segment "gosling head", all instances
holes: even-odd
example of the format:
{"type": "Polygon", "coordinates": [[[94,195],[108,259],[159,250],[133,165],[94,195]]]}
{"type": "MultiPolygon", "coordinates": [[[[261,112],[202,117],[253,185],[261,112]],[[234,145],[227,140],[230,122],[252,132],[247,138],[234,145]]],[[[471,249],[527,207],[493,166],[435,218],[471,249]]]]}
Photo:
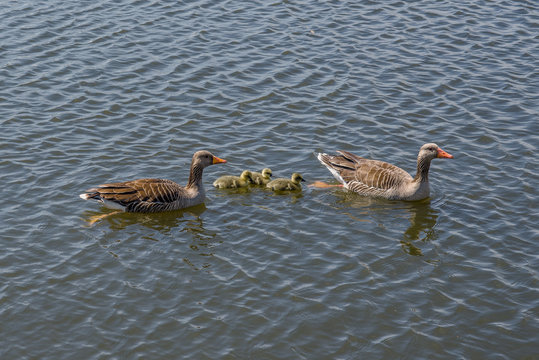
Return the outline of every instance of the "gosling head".
{"type": "Polygon", "coordinates": [[[241,173],[240,178],[247,182],[252,183],[253,181],[252,177],[252,173],[250,171],[246,170],[241,173]]]}
{"type": "Polygon", "coordinates": [[[304,182],[305,181],[302,176],[298,173],[293,173],[291,177],[292,182],[296,184],[300,184],[300,182],[304,182]]]}
{"type": "Polygon", "coordinates": [[[272,172],[271,169],[267,168],[264,168],[261,173],[264,177],[269,178],[272,176],[272,172]]]}

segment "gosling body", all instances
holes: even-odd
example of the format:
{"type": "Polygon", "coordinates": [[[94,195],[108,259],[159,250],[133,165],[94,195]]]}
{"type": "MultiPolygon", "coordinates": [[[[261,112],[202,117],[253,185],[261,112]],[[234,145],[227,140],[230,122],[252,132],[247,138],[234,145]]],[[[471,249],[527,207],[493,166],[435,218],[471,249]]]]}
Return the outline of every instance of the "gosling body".
{"type": "Polygon", "coordinates": [[[302,189],[301,182],[305,181],[302,176],[298,173],[293,173],[290,179],[281,178],[275,179],[269,182],[266,187],[274,191],[299,191],[302,189]]]}
{"type": "Polygon", "coordinates": [[[226,175],[220,177],[214,181],[213,186],[220,189],[228,189],[243,188],[248,187],[251,182],[252,184],[252,176],[251,172],[246,170],[242,172],[243,173],[239,176],[226,175]]]}
{"type": "Polygon", "coordinates": [[[267,168],[265,168],[260,172],[252,172],[252,181],[254,185],[258,185],[263,186],[267,185],[271,180],[272,173],[271,169],[267,168]]]}

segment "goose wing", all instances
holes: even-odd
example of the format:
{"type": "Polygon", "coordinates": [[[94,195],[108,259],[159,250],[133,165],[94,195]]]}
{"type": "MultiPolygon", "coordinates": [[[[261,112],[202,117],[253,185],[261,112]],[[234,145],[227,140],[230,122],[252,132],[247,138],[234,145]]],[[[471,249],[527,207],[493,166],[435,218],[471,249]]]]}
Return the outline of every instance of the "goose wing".
{"type": "Polygon", "coordinates": [[[347,186],[350,190],[362,192],[368,189],[379,190],[388,190],[393,189],[401,185],[402,183],[414,180],[406,171],[396,166],[383,161],[366,159],[345,151],[338,151],[342,157],[355,165],[354,171],[346,174],[344,178],[347,182],[347,186]]]}
{"type": "Polygon", "coordinates": [[[338,151],[339,155],[334,155],[320,154],[319,159],[332,173],[335,177],[345,185],[349,189],[361,193],[376,191],[386,191],[400,186],[402,183],[412,181],[412,177],[404,170],[394,165],[382,161],[366,159],[346,151],[338,151]]]}
{"type": "Polygon", "coordinates": [[[88,198],[92,198],[106,202],[111,202],[127,208],[143,202],[151,204],[163,204],[170,203],[178,199],[185,190],[179,185],[171,180],[159,179],[140,179],[131,181],[103,184],[91,189],[87,190],[88,198]]]}

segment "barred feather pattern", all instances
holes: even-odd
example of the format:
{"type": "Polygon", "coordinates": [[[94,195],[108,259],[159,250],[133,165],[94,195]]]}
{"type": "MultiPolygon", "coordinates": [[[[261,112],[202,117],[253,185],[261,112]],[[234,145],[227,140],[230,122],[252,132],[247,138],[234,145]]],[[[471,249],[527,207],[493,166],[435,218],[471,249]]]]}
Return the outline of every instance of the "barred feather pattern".
{"type": "Polygon", "coordinates": [[[185,188],[170,180],[160,179],[138,179],[138,180],[116,183],[102,184],[95,188],[87,190],[88,196],[105,204],[105,205],[116,204],[121,208],[128,212],[156,212],[181,209],[202,203],[204,199],[204,192],[193,188],[185,188]]]}

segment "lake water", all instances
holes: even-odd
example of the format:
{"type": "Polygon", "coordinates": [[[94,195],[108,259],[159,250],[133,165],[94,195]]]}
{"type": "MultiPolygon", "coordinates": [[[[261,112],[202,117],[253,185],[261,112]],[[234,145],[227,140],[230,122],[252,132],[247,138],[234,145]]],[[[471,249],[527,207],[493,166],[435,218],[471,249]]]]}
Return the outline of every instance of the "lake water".
{"type": "Polygon", "coordinates": [[[4,2],[0,14],[0,176],[2,181],[0,321],[0,359],[394,359],[539,359],[539,159],[539,90],[538,5],[532,1],[325,1],[76,1],[22,1],[4,2]],[[220,191],[210,185],[217,176],[270,167],[277,178],[300,172],[308,182],[335,180],[314,156],[315,151],[347,150],[363,156],[391,162],[414,174],[418,147],[427,142],[435,142],[455,157],[451,160],[434,160],[430,169],[431,199],[419,202],[373,200],[336,189],[305,189],[299,194],[277,195],[258,189],[246,192],[220,191]],[[78,197],[79,192],[100,183],[158,176],[186,184],[191,155],[204,148],[229,161],[206,169],[204,176],[207,192],[206,204],[184,211],[153,214],[117,214],[78,197]]]}

